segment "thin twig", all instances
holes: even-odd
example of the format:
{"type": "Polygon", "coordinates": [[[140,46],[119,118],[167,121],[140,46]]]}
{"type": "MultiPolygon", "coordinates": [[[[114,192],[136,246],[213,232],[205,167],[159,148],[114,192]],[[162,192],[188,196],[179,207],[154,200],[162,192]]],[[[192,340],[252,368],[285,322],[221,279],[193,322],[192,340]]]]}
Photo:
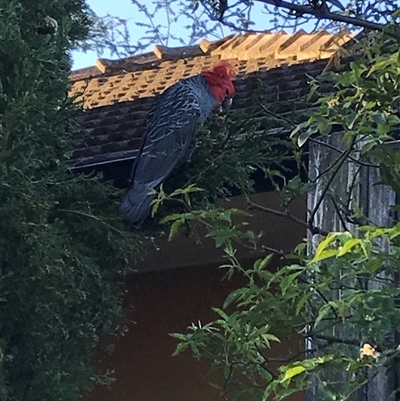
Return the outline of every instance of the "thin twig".
{"type": "Polygon", "coordinates": [[[124,232],[116,228],[105,222],[105,221],[94,215],[83,212],[77,210],[61,209],[57,209],[57,211],[67,213],[76,214],[85,217],[95,220],[104,225],[111,230],[112,230],[124,237],[126,239],[128,239],[124,232]]]}
{"type": "Polygon", "coordinates": [[[290,3],[286,1],[280,0],[258,0],[259,2],[277,7],[278,8],[285,8],[291,11],[295,11],[297,14],[304,15],[311,15],[319,19],[327,19],[332,21],[341,22],[348,24],[365,28],[378,31],[383,31],[385,25],[367,21],[356,17],[351,17],[335,13],[331,13],[327,8],[321,8],[323,7],[316,8],[290,3]]]}
{"type": "Polygon", "coordinates": [[[322,191],[321,195],[316,204],[309,218],[308,223],[309,226],[312,227],[314,223],[314,218],[326,195],[334,179],[338,173],[340,169],[351,152],[353,148],[355,141],[356,137],[353,137],[350,144],[349,148],[340,156],[340,160],[337,164],[334,170],[325,187],[322,191]]]}
{"type": "Polygon", "coordinates": [[[292,121],[287,118],[282,116],[283,115],[278,115],[270,111],[257,97],[253,96],[251,96],[254,101],[261,107],[266,114],[270,116],[276,121],[280,123],[283,121],[284,122],[292,129],[296,127],[296,124],[292,121]]]}
{"type": "Polygon", "coordinates": [[[336,200],[332,197],[330,197],[331,200],[333,204],[334,208],[345,231],[349,231],[347,227],[346,221],[343,217],[338,205],[337,204],[336,200]]]}
{"type": "Polygon", "coordinates": [[[327,341],[329,343],[339,343],[351,345],[355,346],[359,346],[360,345],[360,341],[355,339],[343,339],[331,336],[329,336],[321,334],[314,334],[314,335],[311,333],[306,335],[309,337],[313,336],[313,337],[318,339],[327,341]]]}
{"type": "Polygon", "coordinates": [[[366,385],[370,382],[379,374],[379,370],[377,370],[374,374],[363,381],[353,388],[343,399],[343,401],[347,401],[352,395],[353,394],[365,385],[366,385]]]}
{"type": "Polygon", "coordinates": [[[284,212],[260,205],[253,202],[248,199],[247,202],[249,209],[255,209],[271,214],[278,216],[287,218],[301,226],[309,230],[313,234],[317,234],[325,236],[329,233],[319,228],[309,224],[305,221],[292,215],[288,210],[284,211],[284,212]]]}
{"type": "Polygon", "coordinates": [[[317,183],[316,182],[329,171],[331,170],[341,161],[342,155],[339,155],[336,160],[330,165],[322,171],[314,178],[310,181],[313,183],[317,183]]]}
{"type": "MultiPolygon", "coordinates": [[[[304,328],[304,326],[308,326],[314,324],[315,320],[316,319],[312,319],[305,322],[303,322],[299,324],[294,325],[293,328],[296,329],[304,328]]],[[[329,321],[335,320],[334,321],[333,325],[337,324],[337,320],[339,320],[335,317],[325,317],[323,320],[324,322],[329,321]]]]}
{"type": "MultiPolygon", "coordinates": [[[[314,290],[330,308],[336,319],[340,318],[339,317],[334,307],[330,304],[328,299],[325,296],[318,288],[314,287],[313,288],[314,290]]],[[[303,277],[299,276],[299,281],[300,281],[308,285],[311,285],[311,283],[303,277]]],[[[309,300],[310,302],[310,297],[309,300]]]]}
{"type": "MultiPolygon", "coordinates": [[[[343,151],[328,143],[309,137],[308,140],[317,144],[324,146],[341,154],[343,154],[343,151]]],[[[361,161],[349,155],[348,158],[353,161],[353,162],[362,166],[374,168],[379,168],[379,165],[374,164],[361,161]]]]}
{"type": "Polygon", "coordinates": [[[305,349],[307,350],[302,350],[297,352],[297,353],[287,356],[289,357],[281,358],[271,358],[267,357],[266,360],[268,362],[282,362],[287,363],[295,359],[301,355],[309,353],[313,353],[317,351],[317,349],[305,349]]]}
{"type": "Polygon", "coordinates": [[[283,251],[275,249],[276,248],[269,247],[265,245],[262,245],[261,248],[265,250],[280,256],[285,262],[289,264],[290,262],[287,257],[283,252],[283,251]]]}

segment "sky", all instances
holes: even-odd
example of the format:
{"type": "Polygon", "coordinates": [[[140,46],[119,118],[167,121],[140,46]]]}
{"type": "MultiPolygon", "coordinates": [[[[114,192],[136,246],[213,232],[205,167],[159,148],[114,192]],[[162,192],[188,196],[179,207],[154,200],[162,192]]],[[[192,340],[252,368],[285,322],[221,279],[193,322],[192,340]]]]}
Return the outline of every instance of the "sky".
{"type": "MultiPolygon", "coordinates": [[[[129,31],[132,39],[136,37],[142,37],[144,33],[144,28],[137,27],[136,22],[147,22],[143,14],[138,13],[137,9],[131,2],[131,0],[114,0],[110,1],[102,0],[86,0],[89,5],[98,16],[104,16],[108,14],[113,16],[122,18],[129,21],[128,22],[129,31]]],[[[94,65],[99,56],[93,51],[85,53],[81,51],[75,51],[72,53],[73,61],[73,70],[94,65]]],[[[174,26],[173,31],[175,35],[184,37],[188,35],[187,31],[182,27],[185,25],[185,21],[180,22],[174,26]]],[[[266,15],[257,12],[253,14],[253,18],[256,23],[264,29],[266,29],[265,25],[266,15]]],[[[170,46],[182,46],[179,42],[171,40],[168,44],[170,46]]],[[[106,58],[116,58],[116,56],[112,57],[109,52],[106,52],[100,56],[106,58]]],[[[152,0],[146,0],[142,3],[151,6],[152,0]]],[[[157,20],[156,23],[162,23],[165,21],[157,20]]],[[[229,34],[228,30],[225,34],[229,34]]],[[[216,38],[208,38],[212,40],[216,38]]]]}
{"type": "MultiPolygon", "coordinates": [[[[86,0],[89,5],[98,16],[104,16],[108,14],[115,17],[119,17],[128,21],[129,32],[133,42],[135,38],[143,37],[144,29],[137,26],[137,22],[148,22],[142,14],[138,13],[137,9],[131,2],[131,0],[114,0],[110,1],[102,0],[86,0]]],[[[96,60],[100,57],[107,58],[116,58],[116,56],[111,56],[109,52],[106,52],[100,56],[93,51],[85,53],[81,51],[75,51],[72,53],[73,63],[73,70],[95,65],[96,60]]],[[[262,12],[261,5],[259,10],[253,10],[252,19],[255,22],[254,29],[268,29],[268,21],[270,17],[262,12]]],[[[187,37],[188,33],[183,26],[185,25],[185,21],[180,19],[178,24],[174,24],[173,33],[177,36],[187,37]]],[[[145,4],[151,7],[152,0],[139,0],[140,4],[145,4]]],[[[178,46],[183,45],[176,41],[170,41],[167,46],[178,46]]],[[[161,14],[159,19],[154,22],[164,24],[161,14]]],[[[303,29],[307,30],[307,27],[302,26],[303,29]]],[[[227,30],[225,34],[230,34],[227,30]]],[[[216,38],[208,38],[212,40],[216,38]]],[[[160,43],[153,43],[155,45],[160,43]]],[[[164,12],[163,15],[165,19],[164,12]]]]}
{"type": "MultiPolygon", "coordinates": [[[[102,0],[86,0],[89,5],[97,15],[102,16],[109,14],[115,16],[127,19],[133,16],[135,10],[134,9],[129,0],[114,0],[110,1],[102,0]]],[[[96,52],[90,52],[84,53],[80,51],[74,51],[72,55],[73,57],[73,70],[86,67],[94,65],[98,57],[96,52]]],[[[133,26],[130,30],[134,30],[133,26]]]]}

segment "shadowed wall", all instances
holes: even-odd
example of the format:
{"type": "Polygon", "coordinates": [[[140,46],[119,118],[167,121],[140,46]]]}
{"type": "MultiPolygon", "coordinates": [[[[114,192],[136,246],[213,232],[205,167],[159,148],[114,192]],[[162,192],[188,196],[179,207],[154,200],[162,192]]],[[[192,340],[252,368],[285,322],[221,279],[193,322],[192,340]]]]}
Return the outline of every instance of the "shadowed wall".
{"type": "MultiPolygon", "coordinates": [[[[127,278],[127,288],[126,305],[130,310],[131,323],[127,335],[116,342],[114,354],[103,359],[101,366],[115,371],[116,382],[110,388],[98,387],[87,397],[85,401],[222,401],[220,390],[210,385],[210,381],[219,378],[208,376],[209,365],[205,362],[194,359],[189,351],[175,357],[171,356],[178,342],[167,334],[174,332],[185,332],[187,327],[193,322],[199,321],[206,323],[216,318],[211,306],[220,307],[228,294],[244,283],[242,277],[224,278],[226,271],[218,268],[223,259],[221,250],[217,250],[211,241],[205,241],[203,245],[198,245],[183,235],[171,242],[163,241],[160,245],[160,251],[151,253],[145,260],[137,266],[141,273],[132,275],[127,278]]],[[[302,227],[280,217],[252,211],[253,216],[251,229],[265,231],[263,243],[281,250],[288,251],[300,242],[305,233],[302,227]]],[[[303,347],[301,339],[297,338],[291,343],[274,344],[269,356],[273,357],[284,357],[303,347]]],[[[253,200],[271,208],[279,208],[279,198],[274,193],[255,194],[253,200]]],[[[243,265],[250,265],[258,255],[249,255],[249,250],[241,249],[238,253],[243,265]]],[[[301,202],[293,205],[292,213],[300,218],[306,213],[301,202]]],[[[229,206],[245,208],[243,198],[236,197],[229,202],[229,206]]],[[[297,395],[287,400],[303,400],[303,396],[297,395]]]]}

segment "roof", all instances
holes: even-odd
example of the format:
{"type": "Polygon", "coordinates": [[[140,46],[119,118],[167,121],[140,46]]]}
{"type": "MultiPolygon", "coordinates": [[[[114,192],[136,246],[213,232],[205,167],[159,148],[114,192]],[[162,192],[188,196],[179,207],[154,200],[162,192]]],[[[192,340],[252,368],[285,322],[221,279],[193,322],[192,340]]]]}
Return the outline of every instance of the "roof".
{"type": "Polygon", "coordinates": [[[255,81],[262,82],[266,95],[266,103],[279,93],[279,100],[307,93],[308,89],[308,75],[315,76],[321,73],[330,57],[354,36],[347,33],[336,35],[330,34],[323,30],[309,35],[301,30],[293,34],[288,34],[283,31],[276,33],[267,32],[259,34],[252,33],[232,35],[213,42],[203,39],[198,45],[172,48],[156,46],[152,52],[116,60],[99,59],[95,66],[71,72],[71,95],[83,103],[84,111],[79,121],[87,132],[74,141],[75,150],[71,159],[72,168],[87,166],[134,158],[143,132],[146,117],[156,95],[180,79],[198,74],[205,68],[212,66],[220,60],[229,60],[235,67],[238,73],[235,83],[237,93],[232,107],[238,109],[248,107],[255,81]]]}

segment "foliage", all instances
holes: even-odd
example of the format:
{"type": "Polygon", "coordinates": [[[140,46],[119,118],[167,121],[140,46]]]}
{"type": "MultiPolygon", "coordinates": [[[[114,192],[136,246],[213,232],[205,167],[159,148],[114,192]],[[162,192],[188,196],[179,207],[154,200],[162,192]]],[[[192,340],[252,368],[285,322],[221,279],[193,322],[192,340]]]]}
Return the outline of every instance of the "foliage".
{"type": "Polygon", "coordinates": [[[70,67],[68,52],[75,41],[83,39],[89,30],[89,14],[84,2],[79,0],[48,1],[0,0],[0,7],[0,227],[1,231],[0,242],[0,399],[11,401],[77,400],[82,391],[88,389],[96,382],[108,382],[109,378],[95,371],[93,361],[95,347],[103,337],[123,333],[122,301],[123,290],[119,282],[127,267],[127,256],[136,252],[139,242],[136,236],[126,232],[116,215],[117,203],[114,186],[102,182],[99,176],[72,175],[68,168],[68,155],[72,149],[72,139],[79,131],[74,121],[78,109],[67,96],[70,67]],[[48,15],[58,21],[58,30],[52,35],[39,35],[36,30],[42,19],[48,15]]]}
{"type": "MultiPolygon", "coordinates": [[[[171,236],[187,222],[207,227],[208,237],[214,238],[216,246],[223,248],[228,262],[222,267],[228,269],[228,275],[242,273],[247,280],[247,284],[231,293],[223,304],[213,308],[217,316],[214,322],[193,324],[186,333],[171,334],[179,340],[176,354],[190,347],[195,357],[208,359],[213,367],[221,370],[225,377],[225,383],[219,383],[227,399],[237,400],[246,395],[255,400],[265,400],[271,396],[278,400],[305,389],[311,389],[319,400],[358,400],[357,392],[379,375],[398,372],[400,311],[398,307],[400,250],[399,246],[400,224],[393,224],[389,221],[374,221],[373,214],[360,203],[359,192],[365,190],[360,183],[366,172],[379,169],[383,183],[397,191],[400,178],[399,157],[391,142],[396,137],[399,125],[399,88],[400,58],[399,43],[390,26],[381,33],[372,35],[362,46],[362,53],[343,71],[324,74],[312,83],[310,95],[317,97],[316,108],[307,120],[293,128],[292,139],[301,146],[307,143],[338,156],[328,168],[304,181],[299,175],[279,188],[287,218],[292,218],[289,207],[295,197],[314,191],[315,208],[309,211],[309,220],[303,223],[310,231],[309,241],[300,244],[292,254],[284,255],[278,250],[271,249],[249,269],[244,269],[235,255],[238,242],[257,249],[259,234],[250,232],[246,215],[235,209],[198,209],[191,200],[195,194],[202,194],[202,185],[187,187],[168,195],[163,192],[162,201],[178,197],[186,204],[187,212],[166,217],[163,222],[171,225],[171,236]],[[268,351],[274,342],[289,338],[293,332],[303,337],[307,345],[302,352],[289,355],[276,374],[273,368],[275,362],[268,351]],[[325,221],[321,227],[316,224],[315,216],[328,201],[342,230],[328,233],[331,222],[325,221]],[[354,184],[344,189],[340,181],[341,171],[354,172],[354,184]],[[281,259],[285,264],[275,272],[268,267],[273,257],[281,259]],[[326,82],[332,86],[327,95],[326,82]],[[339,149],[332,143],[340,143],[339,149]]],[[[252,207],[268,213],[283,214],[248,201],[252,207]]]]}

